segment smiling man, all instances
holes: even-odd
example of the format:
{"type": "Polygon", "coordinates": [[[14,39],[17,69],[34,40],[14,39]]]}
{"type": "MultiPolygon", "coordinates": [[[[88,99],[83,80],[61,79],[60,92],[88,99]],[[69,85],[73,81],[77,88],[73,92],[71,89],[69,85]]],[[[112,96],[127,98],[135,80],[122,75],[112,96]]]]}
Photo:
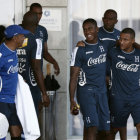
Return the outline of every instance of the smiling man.
{"type": "Polygon", "coordinates": [[[106,82],[105,78],[106,72],[106,56],[108,49],[109,42],[104,41],[100,41],[98,38],[98,31],[97,22],[93,19],[86,19],[83,23],[83,31],[86,39],[85,42],[85,47],[76,47],[72,55],[71,66],[70,83],[69,87],[70,97],[70,108],[73,113],[73,109],[78,106],[77,105],[74,99],[75,92],[77,87],[77,99],[80,106],[80,110],[83,116],[84,126],[84,140],[95,140],[96,138],[96,132],[97,130],[104,131],[106,139],[109,139],[108,132],[110,128],[110,118],[108,104],[106,91],[106,82]]]}

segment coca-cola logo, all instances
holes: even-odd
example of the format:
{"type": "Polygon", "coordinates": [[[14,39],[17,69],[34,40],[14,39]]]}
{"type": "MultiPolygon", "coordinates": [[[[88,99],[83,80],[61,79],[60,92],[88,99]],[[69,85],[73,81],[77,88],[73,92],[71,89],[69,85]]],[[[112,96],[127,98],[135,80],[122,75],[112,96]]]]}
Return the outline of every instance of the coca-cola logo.
{"type": "Polygon", "coordinates": [[[139,64],[129,64],[131,65],[127,64],[124,64],[123,61],[121,61],[116,64],[116,68],[119,69],[133,72],[137,72],[138,70],[139,64]]]}
{"type": "Polygon", "coordinates": [[[90,58],[89,59],[87,65],[90,66],[103,63],[106,62],[106,53],[104,54],[102,54],[98,57],[93,59],[92,57],[90,58]]]}
{"type": "Polygon", "coordinates": [[[17,73],[18,71],[18,64],[15,66],[11,65],[8,70],[7,73],[8,74],[13,73],[17,73]]]}

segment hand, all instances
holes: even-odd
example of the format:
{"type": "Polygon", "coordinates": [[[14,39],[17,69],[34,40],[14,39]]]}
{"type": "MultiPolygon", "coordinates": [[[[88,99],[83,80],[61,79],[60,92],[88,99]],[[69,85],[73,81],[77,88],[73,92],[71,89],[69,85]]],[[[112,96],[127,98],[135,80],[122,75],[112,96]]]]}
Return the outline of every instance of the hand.
{"type": "Polygon", "coordinates": [[[50,100],[48,95],[46,94],[42,94],[43,104],[45,107],[48,107],[50,103],[50,100]]]}
{"type": "Polygon", "coordinates": [[[71,104],[70,108],[72,116],[73,115],[78,115],[79,114],[79,110],[80,108],[78,104],[77,105],[75,101],[72,101],[71,104]]]}
{"type": "Polygon", "coordinates": [[[57,61],[54,65],[53,63],[54,70],[55,69],[54,73],[57,75],[60,73],[60,69],[58,63],[57,65],[57,61]]]}
{"type": "Polygon", "coordinates": [[[76,46],[77,47],[85,47],[85,43],[83,41],[79,41],[76,46]]]}
{"type": "Polygon", "coordinates": [[[40,113],[41,109],[42,111],[43,105],[42,101],[40,101],[38,107],[40,113]]]}

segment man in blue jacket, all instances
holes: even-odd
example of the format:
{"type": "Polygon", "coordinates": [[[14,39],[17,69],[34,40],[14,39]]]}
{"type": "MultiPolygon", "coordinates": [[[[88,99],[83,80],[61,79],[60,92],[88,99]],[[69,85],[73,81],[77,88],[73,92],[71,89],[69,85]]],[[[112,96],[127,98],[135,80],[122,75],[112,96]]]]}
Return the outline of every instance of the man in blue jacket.
{"type": "Polygon", "coordinates": [[[21,46],[25,38],[24,35],[29,33],[29,31],[25,30],[21,27],[17,25],[12,25],[8,27],[7,27],[5,31],[6,40],[5,41],[0,47],[0,113],[4,114],[7,118],[9,123],[9,127],[11,138],[11,140],[20,140],[21,138],[21,134],[22,128],[20,122],[18,118],[16,109],[15,104],[15,97],[17,85],[18,77],[18,60],[17,56],[16,49],[21,46]]]}

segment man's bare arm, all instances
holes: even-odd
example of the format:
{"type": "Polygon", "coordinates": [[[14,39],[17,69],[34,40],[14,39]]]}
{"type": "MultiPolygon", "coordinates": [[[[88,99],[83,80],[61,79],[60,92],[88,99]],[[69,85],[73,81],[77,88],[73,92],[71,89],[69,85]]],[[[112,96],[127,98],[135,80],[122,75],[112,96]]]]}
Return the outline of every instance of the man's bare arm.
{"type": "Polygon", "coordinates": [[[76,89],[77,85],[78,76],[80,71],[80,68],[78,67],[73,67],[73,65],[70,69],[70,79],[69,88],[70,102],[70,109],[72,113],[73,109],[73,108],[77,106],[77,105],[74,99],[76,89]]]}
{"type": "Polygon", "coordinates": [[[46,90],[45,86],[44,81],[43,73],[41,69],[41,60],[33,59],[32,60],[32,67],[34,75],[35,75],[35,79],[42,93],[43,102],[44,106],[49,106],[50,102],[48,95],[46,94],[46,90]]]}

